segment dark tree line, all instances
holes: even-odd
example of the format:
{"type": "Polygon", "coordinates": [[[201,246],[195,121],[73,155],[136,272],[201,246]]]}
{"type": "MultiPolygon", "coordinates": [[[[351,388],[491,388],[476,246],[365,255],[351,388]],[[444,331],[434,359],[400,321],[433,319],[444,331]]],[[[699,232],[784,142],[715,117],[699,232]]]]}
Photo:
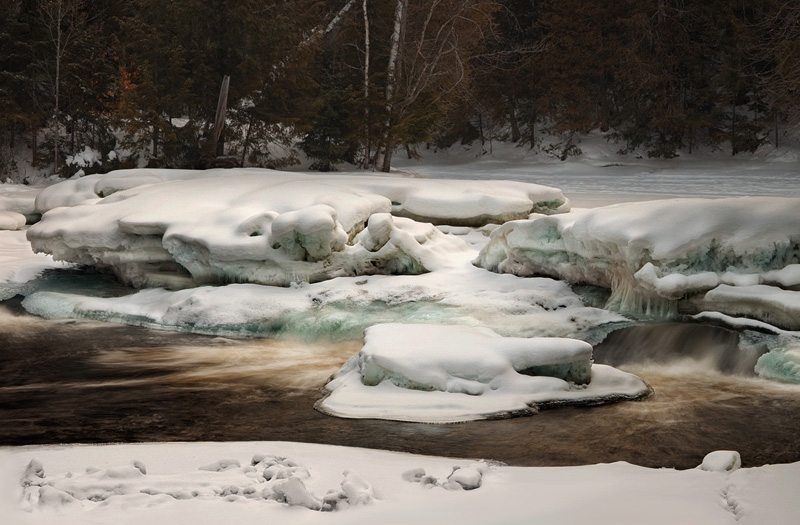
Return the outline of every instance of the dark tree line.
{"type": "Polygon", "coordinates": [[[145,158],[154,166],[193,167],[213,124],[220,81],[230,74],[227,123],[216,152],[234,157],[240,164],[279,167],[295,161],[297,147],[314,160],[315,169],[328,170],[341,161],[387,171],[398,147],[413,155],[419,144],[447,146],[455,142],[506,140],[537,149],[546,135],[549,152],[563,158],[578,152],[580,136],[600,129],[624,151],[642,148],[651,156],[668,158],[699,147],[724,148],[732,154],[751,152],[766,142],[779,143],[782,129],[797,124],[800,104],[800,0],[618,0],[614,2],[587,2],[580,0],[177,0],[0,0],[0,143],[0,174],[13,172],[14,151],[30,151],[29,163],[71,174],[63,161],[88,146],[104,155],[101,170],[130,166],[145,158]]]}

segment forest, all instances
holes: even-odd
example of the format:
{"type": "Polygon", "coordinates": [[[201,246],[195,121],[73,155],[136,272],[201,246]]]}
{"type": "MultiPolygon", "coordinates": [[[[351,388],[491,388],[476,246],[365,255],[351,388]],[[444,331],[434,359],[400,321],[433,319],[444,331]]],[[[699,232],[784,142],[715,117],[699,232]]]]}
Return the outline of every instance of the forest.
{"type": "Polygon", "coordinates": [[[0,0],[0,29],[0,178],[14,173],[22,150],[29,165],[68,177],[77,171],[69,161],[88,147],[104,160],[87,167],[86,173],[129,167],[195,167],[202,158],[223,157],[237,165],[281,168],[297,162],[300,154],[313,161],[311,168],[326,172],[345,162],[369,169],[389,171],[393,154],[414,155],[422,148],[480,141],[511,141],[561,159],[580,153],[580,136],[598,130],[623,153],[638,150],[653,158],[670,158],[704,147],[744,156],[765,144],[780,145],[783,129],[797,124],[800,105],[800,3],[796,0],[623,0],[595,2],[576,0],[0,0]],[[230,76],[225,125],[219,140],[211,140],[222,80],[230,76]]]}

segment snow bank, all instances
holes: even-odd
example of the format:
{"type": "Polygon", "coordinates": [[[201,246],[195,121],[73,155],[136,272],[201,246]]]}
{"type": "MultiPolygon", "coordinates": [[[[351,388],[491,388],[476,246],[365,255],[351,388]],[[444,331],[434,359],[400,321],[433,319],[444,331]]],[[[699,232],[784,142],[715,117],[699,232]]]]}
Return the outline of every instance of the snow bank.
{"type": "Polygon", "coordinates": [[[26,239],[24,231],[0,231],[0,302],[20,294],[29,292],[27,284],[48,269],[65,268],[69,266],[63,263],[53,261],[50,256],[34,253],[26,239]]]}
{"type": "Polygon", "coordinates": [[[179,287],[207,283],[244,282],[284,285],[300,281],[318,281],[344,275],[423,273],[445,264],[449,254],[465,249],[464,243],[453,237],[446,237],[432,226],[388,214],[405,215],[456,223],[481,223],[525,216],[533,210],[561,211],[569,208],[559,190],[528,184],[404,179],[368,176],[322,176],[252,169],[207,171],[131,170],[67,181],[44,190],[37,199],[37,209],[46,212],[41,222],[30,229],[28,236],[36,251],[52,254],[56,259],[112,269],[123,282],[139,287],[179,287]]]}
{"type": "Polygon", "coordinates": [[[363,349],[346,363],[325,387],[331,393],[316,406],[320,411],[341,417],[385,419],[434,423],[443,423],[537,413],[539,406],[567,404],[588,404],[645,397],[649,392],[647,385],[637,377],[605,366],[591,364],[592,348],[588,343],[572,339],[552,338],[504,338],[487,328],[439,325],[384,324],[370,327],[365,332],[363,349]]]}
{"type": "Polygon", "coordinates": [[[734,524],[793,523],[800,512],[800,501],[796,496],[800,463],[719,472],[644,468],[624,463],[570,467],[512,467],[481,461],[419,456],[374,450],[282,442],[134,444],[93,446],[43,446],[0,449],[0,513],[7,522],[22,525],[55,521],[64,525],[91,523],[132,523],[259,524],[267,522],[339,523],[351,525],[382,523],[646,523],[656,525],[681,523],[734,524]],[[218,462],[222,457],[242,465],[218,471],[201,470],[197,467],[218,462]]]}
{"type": "MultiPolygon", "coordinates": [[[[607,306],[618,311],[664,316],[675,314],[679,300],[702,294],[723,284],[739,287],[761,283],[796,283],[796,266],[800,260],[800,198],[744,197],[725,199],[678,199],[614,205],[560,215],[507,223],[493,232],[491,240],[475,260],[475,264],[494,271],[526,275],[547,275],[578,283],[589,283],[612,289],[612,294],[607,306]]],[[[793,301],[781,300],[783,306],[793,301]]],[[[749,316],[754,308],[746,308],[749,316]]]]}

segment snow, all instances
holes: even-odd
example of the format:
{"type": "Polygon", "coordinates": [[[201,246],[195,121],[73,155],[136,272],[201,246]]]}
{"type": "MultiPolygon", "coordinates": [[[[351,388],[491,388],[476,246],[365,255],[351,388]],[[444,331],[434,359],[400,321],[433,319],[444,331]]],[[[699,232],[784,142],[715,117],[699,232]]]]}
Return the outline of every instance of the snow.
{"type": "Polygon", "coordinates": [[[101,167],[103,163],[101,152],[93,149],[87,145],[83,150],[73,155],[68,155],[65,160],[66,165],[79,168],[76,174],[80,174],[82,176],[84,172],[83,168],[90,168],[96,165],[101,167]]]}
{"type": "Polygon", "coordinates": [[[731,472],[741,468],[741,457],[739,453],[735,451],[718,450],[710,453],[705,456],[702,463],[698,468],[702,470],[713,472],[731,472]]]}
{"type": "MultiPolygon", "coordinates": [[[[797,158],[711,159],[708,155],[683,156],[667,163],[605,154],[595,138],[580,145],[585,155],[562,163],[512,145],[495,144],[493,154],[453,151],[421,161],[401,161],[406,169],[435,179],[493,179],[474,183],[350,174],[332,176],[233,169],[206,171],[128,170],[105,175],[92,175],[41,189],[0,185],[0,209],[25,214],[48,213],[40,228],[56,233],[51,243],[82,262],[143,271],[147,285],[177,288],[196,284],[174,262],[191,260],[200,279],[231,275],[232,266],[263,264],[265,252],[287,262],[287,268],[324,263],[339,254],[342,239],[352,261],[365,261],[366,253],[393,252],[367,260],[383,263],[385,273],[426,269],[419,275],[323,275],[324,282],[284,282],[285,288],[232,284],[179,290],[147,289],[122,297],[94,297],[50,289],[35,278],[46,268],[65,267],[31,250],[24,231],[0,232],[0,299],[27,293],[24,307],[46,317],[83,317],[209,333],[301,335],[309,340],[351,339],[378,322],[459,324],[459,331],[489,328],[506,337],[577,337],[594,343],[615,326],[631,322],[615,312],[589,307],[563,281],[491,273],[470,264],[487,241],[486,235],[505,236],[519,227],[520,246],[532,222],[558,261],[561,231],[543,226],[584,221],[585,213],[599,218],[580,240],[584,251],[597,255],[583,269],[593,280],[608,280],[605,257],[639,254],[607,287],[624,284],[615,304],[668,316],[676,312],[676,301],[693,312],[707,309],[701,299],[730,287],[735,295],[727,304],[739,304],[750,286],[772,287],[751,296],[786,310],[800,285],[800,262],[769,250],[792,236],[797,244],[796,205],[773,206],[782,199],[751,200],[741,206],[704,200],[629,204],[615,212],[580,211],[499,226],[496,223],[527,218],[530,212],[566,212],[569,207],[558,190],[499,182],[504,179],[559,186],[576,206],[680,196],[772,195],[798,198],[797,158]],[[735,263],[692,267],[687,257],[708,247],[729,246],[735,263]],[[285,216],[277,249],[265,241],[285,216]],[[645,240],[652,251],[647,257],[631,239],[645,240]],[[786,259],[766,264],[772,254],[786,259]]],[[[431,457],[296,443],[178,443],[0,448],[0,522],[18,523],[263,523],[264,521],[368,523],[794,523],[800,514],[800,463],[728,470],[649,469],[621,463],[580,467],[513,468],[488,461],[431,457]]],[[[757,320],[731,317],[717,311],[700,312],[698,319],[711,319],[741,328],[743,337],[755,333],[772,339],[756,368],[762,377],[800,383],[800,348],[796,334],[757,320]]],[[[410,395],[490,396],[404,390],[398,400],[406,405],[410,395]]],[[[709,454],[715,465],[732,459],[733,451],[709,454]]],[[[237,277],[252,275],[252,266],[232,268],[237,277]]],[[[748,307],[740,315],[755,317],[764,305],[748,307]]],[[[375,388],[399,389],[386,380],[375,388]]],[[[306,270],[296,281],[315,280],[306,270]]],[[[386,401],[373,393],[365,401],[386,401]]]]}
{"type": "Polygon", "coordinates": [[[325,387],[331,393],[316,405],[324,413],[343,417],[384,419],[433,423],[446,423],[536,413],[539,406],[571,404],[597,404],[601,402],[643,398],[649,394],[649,387],[637,377],[606,366],[591,364],[592,346],[582,341],[563,338],[505,338],[486,328],[442,325],[382,324],[366,329],[363,349],[345,364],[325,387]]]}
{"type": "Polygon", "coordinates": [[[792,330],[800,330],[800,292],[782,289],[769,285],[732,286],[723,284],[707,292],[702,300],[704,308],[732,315],[744,315],[792,330]]]}
{"type": "Polygon", "coordinates": [[[460,224],[481,224],[526,216],[532,211],[567,211],[568,203],[558,190],[535,185],[509,182],[462,182],[365,176],[321,176],[253,169],[205,171],[130,170],[69,181],[45,189],[37,199],[37,209],[47,213],[27,233],[35,250],[53,255],[56,259],[112,269],[122,281],[140,287],[173,286],[214,283],[245,282],[285,286],[293,282],[323,280],[344,275],[423,273],[445,263],[448,254],[465,247],[458,239],[443,236],[429,224],[419,224],[403,216],[460,224]]]}
{"type": "Polygon", "coordinates": [[[38,217],[35,208],[35,200],[37,196],[42,189],[41,187],[35,187],[19,184],[0,184],[0,211],[4,211],[15,212],[31,218],[38,217]]]}
{"type": "Polygon", "coordinates": [[[0,210],[0,230],[18,230],[24,226],[26,222],[26,216],[18,212],[10,211],[0,210]]]}
{"type": "MultiPolygon", "coordinates": [[[[677,300],[706,292],[722,283],[738,285],[769,280],[793,279],[795,266],[800,258],[797,235],[800,231],[799,198],[741,197],[725,199],[677,199],[621,204],[551,216],[534,216],[528,220],[508,222],[493,232],[489,243],[474,262],[485,269],[522,275],[547,275],[578,283],[589,283],[611,289],[612,294],[606,307],[623,312],[642,313],[663,317],[677,312],[677,300]]],[[[793,291],[786,291],[770,303],[778,309],[793,304],[793,291]]]]}
{"type": "Polygon", "coordinates": [[[58,262],[54,262],[50,256],[34,253],[26,239],[24,231],[0,231],[0,302],[16,295],[28,292],[27,284],[46,270],[50,269],[65,268],[70,265],[58,262]]]}
{"type": "Polygon", "coordinates": [[[650,469],[622,463],[576,467],[511,467],[483,461],[429,457],[354,448],[282,442],[247,442],[239,443],[194,443],[15,447],[0,449],[3,515],[14,524],[153,523],[178,522],[204,524],[231,522],[246,524],[270,521],[318,523],[549,523],[751,524],[793,523],[800,510],[795,491],[800,463],[723,471],[650,469]],[[238,462],[220,471],[199,470],[201,466],[221,460],[238,462]]]}

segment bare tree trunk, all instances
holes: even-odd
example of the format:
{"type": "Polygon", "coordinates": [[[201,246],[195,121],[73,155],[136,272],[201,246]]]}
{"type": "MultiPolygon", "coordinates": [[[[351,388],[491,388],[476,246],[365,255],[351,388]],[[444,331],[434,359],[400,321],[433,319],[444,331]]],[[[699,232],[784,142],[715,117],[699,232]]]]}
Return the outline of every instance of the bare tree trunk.
{"type": "Polygon", "coordinates": [[[63,17],[62,2],[58,1],[57,5],[56,32],[55,78],[54,89],[54,110],[53,129],[54,151],[54,174],[58,174],[59,162],[59,145],[60,125],[59,118],[60,110],[59,106],[60,88],[60,72],[62,52],[61,51],[62,31],[61,24],[63,17]]]}
{"type": "Polygon", "coordinates": [[[392,151],[394,146],[393,142],[390,138],[394,97],[398,82],[398,60],[401,44],[401,37],[405,20],[405,13],[407,5],[407,0],[396,0],[394,26],[390,41],[390,49],[385,92],[385,107],[386,115],[381,136],[381,149],[376,159],[376,166],[384,172],[390,171],[392,151]]]}
{"type": "Polygon", "coordinates": [[[369,102],[370,82],[369,78],[370,60],[370,41],[369,22],[367,0],[363,0],[362,9],[363,7],[364,33],[365,52],[364,65],[364,78],[363,82],[364,100],[364,148],[365,146],[364,158],[362,166],[365,168],[369,167],[371,154],[370,133],[370,113],[369,102]]]}
{"type": "Polygon", "coordinates": [[[775,140],[775,148],[777,149],[779,146],[779,113],[777,109],[774,112],[775,116],[774,118],[775,140]]]}
{"type": "Polygon", "coordinates": [[[509,112],[509,122],[511,127],[512,133],[511,139],[513,143],[517,143],[521,138],[521,134],[518,121],[516,115],[515,101],[513,96],[508,96],[509,112]]]}
{"type": "Polygon", "coordinates": [[[242,154],[241,159],[241,166],[244,168],[250,141],[251,130],[253,123],[253,116],[251,112],[248,122],[247,130],[246,130],[243,142],[242,154]]]}

